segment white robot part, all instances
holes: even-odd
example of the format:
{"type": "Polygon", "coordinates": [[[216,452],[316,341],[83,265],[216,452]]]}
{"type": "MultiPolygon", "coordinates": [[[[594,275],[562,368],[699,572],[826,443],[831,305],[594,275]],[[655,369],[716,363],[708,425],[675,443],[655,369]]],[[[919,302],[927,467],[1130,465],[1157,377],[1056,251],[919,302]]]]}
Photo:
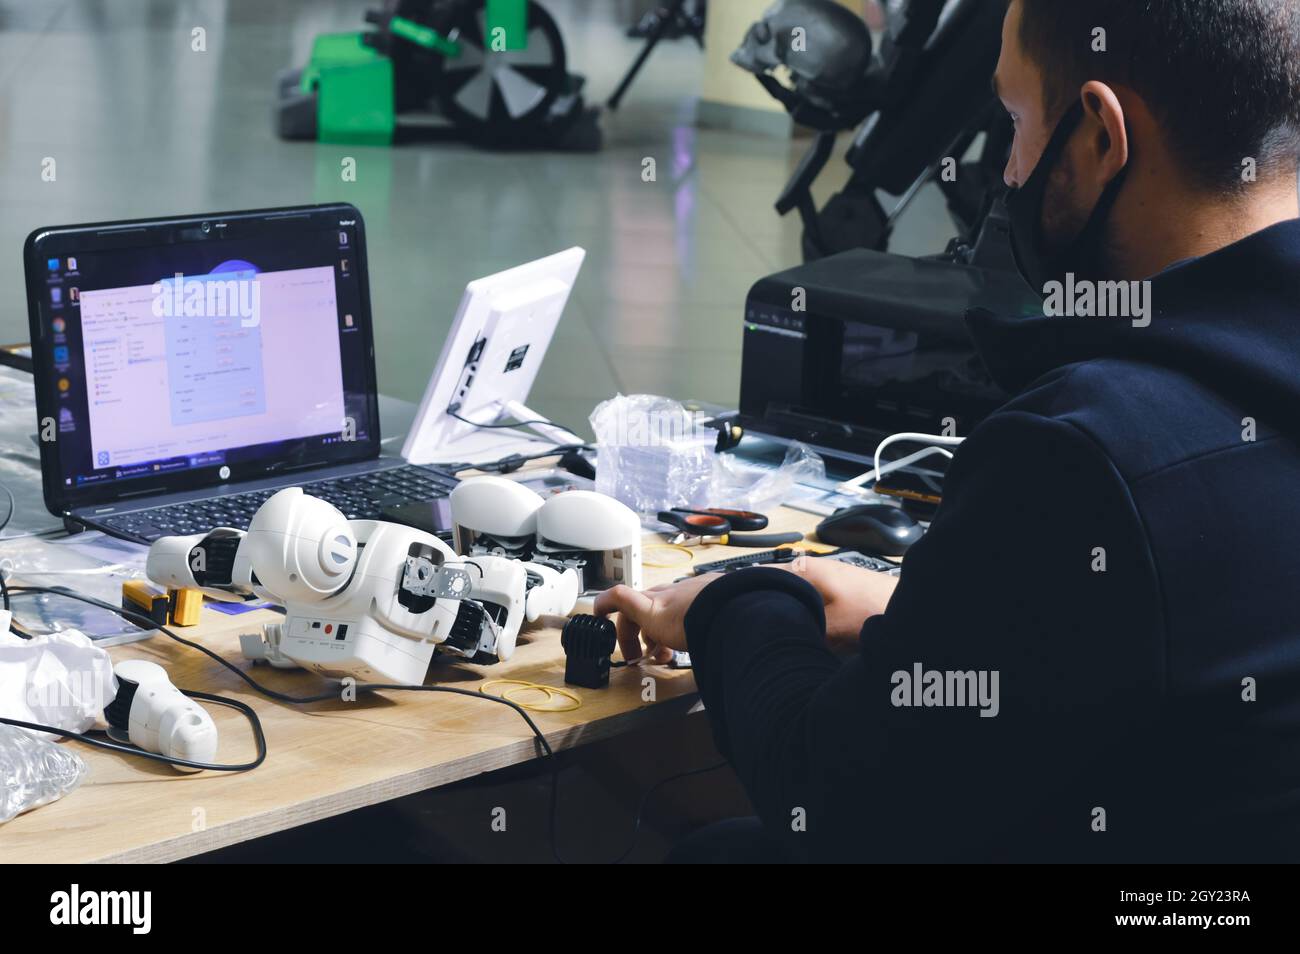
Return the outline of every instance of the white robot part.
{"type": "Polygon", "coordinates": [[[559,494],[547,500],[537,514],[537,554],[560,554],[578,551],[599,555],[600,563],[595,574],[588,573],[588,587],[606,588],[621,583],[637,589],[642,588],[641,524],[634,511],[616,499],[591,491],[576,490],[559,494]]]}
{"type": "Polygon", "coordinates": [[[264,662],[277,668],[301,668],[298,663],[283,653],[281,646],[283,635],[283,624],[266,624],[261,634],[254,633],[240,634],[240,649],[243,656],[253,662],[264,662]]]}
{"type": "Polygon", "coordinates": [[[348,584],[358,562],[358,540],[347,518],[330,504],[295,487],[279,491],[266,501],[255,514],[235,559],[234,574],[236,578],[255,578],[259,587],[286,605],[297,600],[313,601],[331,596],[348,584]]]}
{"type": "MultiPolygon", "coordinates": [[[[372,521],[352,521],[347,533],[357,541],[349,575],[333,593],[311,598],[299,594],[280,600],[286,608],[286,620],[265,630],[260,644],[241,640],[244,655],[283,667],[288,659],[301,667],[335,678],[351,677],[360,681],[414,685],[422,683],[435,649],[449,637],[459,615],[461,598],[471,593],[471,575],[460,566],[450,548],[432,535],[402,526],[372,521]]],[[[319,552],[320,540],[314,548],[306,535],[300,534],[293,549],[319,552]]],[[[249,556],[263,585],[263,560],[254,549],[249,556]]],[[[321,539],[337,538],[336,524],[324,524],[321,539]]],[[[255,528],[250,528],[249,543],[254,539],[255,528]]]]}
{"type": "Polygon", "coordinates": [[[480,654],[501,661],[507,660],[513,653],[524,618],[528,584],[528,571],[524,563],[499,556],[481,556],[465,561],[472,570],[474,599],[483,607],[483,614],[469,617],[463,623],[468,626],[478,626],[477,633],[471,630],[464,633],[456,646],[448,646],[449,651],[472,658],[480,654]]]}
{"type": "Polygon", "coordinates": [[[194,579],[189,563],[190,553],[205,537],[204,533],[187,536],[175,536],[162,538],[150,547],[146,560],[146,573],[149,579],[161,585],[171,588],[197,588],[199,583],[194,579]]]}
{"type": "Polygon", "coordinates": [[[336,678],[351,677],[366,682],[421,684],[434,650],[450,633],[459,613],[460,599],[471,591],[469,575],[446,544],[428,533],[388,523],[348,520],[337,509],[297,488],[287,488],[270,497],[255,514],[246,533],[231,530],[232,538],[215,533],[199,538],[163,538],[152,545],[147,566],[154,582],[191,586],[205,581],[221,595],[254,593],[286,608],[284,621],[265,628],[261,634],[241,636],[241,649],[246,657],[280,667],[298,666],[336,678]],[[214,553],[204,574],[196,570],[190,553],[214,553]]]}
{"type": "Polygon", "coordinates": [[[530,544],[537,531],[536,515],[545,502],[539,494],[517,482],[503,477],[486,475],[464,480],[452,490],[449,500],[455,547],[458,553],[468,554],[479,536],[487,536],[507,544],[517,546],[530,544]]]}
{"type": "Polygon", "coordinates": [[[505,661],[513,654],[520,630],[525,622],[535,622],[544,615],[568,616],[576,603],[580,587],[579,574],[573,569],[558,570],[541,564],[527,563],[498,556],[487,555],[465,559],[465,565],[473,569],[473,600],[483,607],[483,614],[465,617],[458,622],[459,638],[444,645],[444,649],[467,657],[505,661]],[[470,626],[478,625],[476,643],[470,626]]]}
{"type": "Polygon", "coordinates": [[[581,580],[575,569],[567,568],[563,571],[541,564],[531,563],[526,565],[532,584],[527,593],[525,604],[525,618],[530,624],[545,616],[568,616],[576,605],[581,589],[581,580]]]}
{"type": "MultiPolygon", "coordinates": [[[[118,686],[118,698],[128,710],[122,713],[123,705],[110,705],[106,712],[110,724],[119,731],[124,729],[130,742],[140,748],[172,758],[211,763],[215,759],[218,743],[218,733],[211,717],[202,707],[179,691],[171,682],[166,672],[157,664],[144,660],[126,660],[117,664],[114,671],[118,686]]],[[[179,765],[180,770],[194,770],[179,765]]]]}
{"type": "MultiPolygon", "coordinates": [[[[148,566],[155,582],[189,586],[204,582],[224,595],[252,592],[285,607],[285,620],[240,638],[245,657],[279,667],[301,667],[335,678],[350,677],[364,682],[409,685],[421,684],[436,649],[469,658],[506,660],[513,652],[521,625],[545,615],[568,615],[581,590],[580,572],[564,565],[533,564],[495,554],[460,557],[437,537],[419,530],[379,521],[350,521],[329,505],[293,487],[276,493],[255,513],[247,533],[196,538],[165,538],[152,545],[148,566]],[[201,573],[186,554],[211,549],[218,558],[201,573]]],[[[536,541],[534,514],[542,509],[515,491],[533,492],[504,480],[477,492],[508,499],[518,506],[487,507],[480,515],[498,519],[485,525],[494,532],[532,527],[525,536],[530,550],[536,541]]]]}
{"type": "Polygon", "coordinates": [[[146,561],[146,576],[163,587],[178,589],[197,588],[211,598],[223,601],[238,601],[252,594],[251,581],[246,577],[241,580],[232,578],[232,563],[236,550],[244,536],[244,532],[233,528],[217,528],[209,533],[161,538],[150,547],[146,561]]]}
{"type": "Polygon", "coordinates": [[[578,490],[563,492],[546,499],[514,481],[496,476],[482,476],[463,481],[451,494],[451,508],[457,552],[470,556],[491,548],[481,538],[507,544],[510,554],[522,558],[551,558],[550,563],[580,558],[586,565],[586,587],[601,589],[622,583],[638,588],[642,586],[641,525],[636,513],[616,499],[595,492],[578,490]]]}

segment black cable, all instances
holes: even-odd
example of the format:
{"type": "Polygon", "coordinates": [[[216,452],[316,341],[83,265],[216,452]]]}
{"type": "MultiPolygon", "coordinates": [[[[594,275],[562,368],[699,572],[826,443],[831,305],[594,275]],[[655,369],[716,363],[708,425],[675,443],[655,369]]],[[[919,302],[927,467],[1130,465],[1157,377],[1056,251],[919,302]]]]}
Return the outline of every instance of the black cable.
{"type": "Polygon", "coordinates": [[[244,714],[252,728],[257,750],[257,757],[251,762],[234,764],[208,763],[166,756],[159,753],[150,752],[132,745],[127,745],[55,727],[0,716],[0,723],[41,732],[49,733],[97,748],[127,754],[170,765],[205,770],[235,772],[249,771],[261,765],[267,754],[266,740],[259,718],[251,707],[241,701],[196,690],[182,690],[183,695],[236,709],[244,714]]]}
{"type": "Polygon", "coordinates": [[[537,425],[552,426],[573,433],[569,428],[550,420],[539,419],[500,423],[478,423],[463,416],[449,407],[446,413],[457,420],[480,429],[506,429],[537,425]]]}
{"type": "Polygon", "coordinates": [[[488,463],[459,462],[437,465],[441,469],[456,475],[459,471],[472,469],[487,473],[509,473],[516,470],[525,463],[553,456],[559,456],[572,451],[586,451],[595,450],[592,444],[560,444],[543,451],[527,455],[513,454],[488,463]]]}
{"type": "MultiPolygon", "coordinates": [[[[330,691],[308,696],[292,696],[263,686],[238,667],[207,647],[181,637],[168,628],[157,624],[149,616],[61,587],[17,586],[12,588],[12,593],[43,593],[66,597],[113,612],[146,629],[155,629],[177,642],[204,654],[234,674],[255,691],[270,699],[291,704],[306,704],[339,699],[338,691],[330,691]]],[[[370,694],[381,691],[411,691],[442,692],[491,701],[509,707],[525,721],[543,751],[551,768],[551,802],[548,825],[548,835],[553,856],[558,863],[567,864],[558,847],[558,810],[559,758],[540,729],[525,709],[514,701],[477,690],[440,686],[358,683],[354,687],[357,692],[370,694]]],[[[716,770],[728,764],[724,761],[715,765],[682,773],[662,779],[644,793],[635,816],[630,845],[612,863],[622,863],[635,849],[645,809],[651,795],[661,787],[679,779],[716,770]]],[[[250,716],[259,745],[259,758],[250,767],[261,764],[266,752],[260,723],[252,709],[241,702],[188,690],[185,694],[242,708],[250,716]]],[[[175,764],[187,764],[202,768],[216,767],[170,759],[137,749],[119,746],[68,732],[69,737],[98,747],[114,749],[175,764]]],[[[0,718],[1,722],[63,734],[61,730],[0,718]]]]}
{"type": "MultiPolygon", "coordinates": [[[[0,489],[6,494],[8,506],[4,519],[0,521],[0,534],[9,524],[16,513],[16,499],[11,489],[6,484],[0,484],[0,489]]],[[[2,570],[0,570],[0,605],[5,611],[10,609],[10,602],[9,589],[2,570]]],[[[0,537],[0,543],[6,538],[0,537]]],[[[12,632],[12,623],[9,628],[12,632]]]]}
{"type": "Polygon", "coordinates": [[[651,797],[660,789],[669,784],[689,777],[696,776],[716,771],[727,766],[728,762],[724,760],[710,766],[684,771],[659,780],[646,790],[639,802],[629,844],[623,853],[609,863],[616,864],[624,862],[635,849],[646,808],[651,797]]]}
{"type": "MultiPolygon", "coordinates": [[[[4,518],[0,523],[0,534],[8,526],[16,512],[16,499],[8,485],[0,484],[0,489],[7,495],[8,508],[4,518]]],[[[9,610],[11,605],[8,585],[4,577],[4,572],[0,569],[0,605],[5,610],[9,610]]],[[[12,621],[8,630],[13,631],[12,621]]],[[[4,538],[0,538],[1,543],[4,538]]]]}
{"type": "Polygon", "coordinates": [[[16,510],[16,501],[14,495],[7,485],[0,484],[0,488],[7,496],[8,504],[8,508],[4,518],[0,523],[0,533],[4,530],[13,518],[16,510]]]}

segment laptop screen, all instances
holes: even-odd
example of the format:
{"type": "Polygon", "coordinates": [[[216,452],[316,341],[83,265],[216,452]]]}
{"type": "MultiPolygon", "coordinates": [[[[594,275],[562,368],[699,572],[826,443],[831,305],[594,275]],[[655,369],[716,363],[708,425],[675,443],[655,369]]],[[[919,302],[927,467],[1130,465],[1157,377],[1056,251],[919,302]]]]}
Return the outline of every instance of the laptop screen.
{"type": "Polygon", "coordinates": [[[262,475],[287,467],[373,456],[377,442],[372,351],[362,229],[355,211],[344,207],[341,215],[276,218],[213,217],[206,232],[192,220],[133,230],[54,233],[36,241],[38,280],[29,261],[29,294],[44,346],[35,354],[45,437],[54,431],[54,454],[43,456],[43,471],[52,464],[65,501],[108,501],[141,487],[163,491],[262,475]]]}

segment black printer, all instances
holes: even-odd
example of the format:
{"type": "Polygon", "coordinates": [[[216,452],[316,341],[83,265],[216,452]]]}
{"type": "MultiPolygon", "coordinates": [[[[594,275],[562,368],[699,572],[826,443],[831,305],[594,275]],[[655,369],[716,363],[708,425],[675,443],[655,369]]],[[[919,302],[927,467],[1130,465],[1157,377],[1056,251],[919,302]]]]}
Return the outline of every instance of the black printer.
{"type": "Polygon", "coordinates": [[[760,279],[746,301],[739,422],[748,430],[868,456],[883,437],[903,431],[942,433],[950,419],[961,437],[1008,398],[989,377],[968,333],[963,316],[976,307],[1007,315],[1042,314],[1042,302],[1015,272],[979,268],[935,258],[912,258],[857,248],[760,279]]]}

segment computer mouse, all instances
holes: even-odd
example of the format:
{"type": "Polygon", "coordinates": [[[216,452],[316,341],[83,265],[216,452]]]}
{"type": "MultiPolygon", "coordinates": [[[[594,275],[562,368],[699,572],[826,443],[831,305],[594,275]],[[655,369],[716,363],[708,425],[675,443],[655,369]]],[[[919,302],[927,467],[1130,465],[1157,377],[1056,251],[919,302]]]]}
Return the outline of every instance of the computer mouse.
{"type": "Polygon", "coordinates": [[[818,539],[829,545],[858,551],[868,555],[901,556],[918,540],[923,536],[924,530],[916,520],[900,508],[883,504],[866,504],[841,509],[821,522],[816,530],[818,539]]]}

